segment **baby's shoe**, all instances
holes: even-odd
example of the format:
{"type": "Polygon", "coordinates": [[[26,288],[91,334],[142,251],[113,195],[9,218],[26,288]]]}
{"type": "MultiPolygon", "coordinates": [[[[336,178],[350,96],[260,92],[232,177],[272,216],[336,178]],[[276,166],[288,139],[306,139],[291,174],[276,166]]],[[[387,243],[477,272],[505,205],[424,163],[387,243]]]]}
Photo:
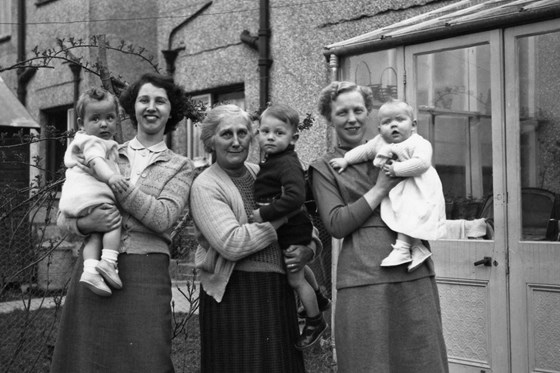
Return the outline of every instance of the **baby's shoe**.
{"type": "Polygon", "coordinates": [[[412,261],[408,267],[408,272],[412,272],[421,266],[425,260],[432,256],[432,252],[423,245],[419,240],[413,244],[411,248],[411,253],[412,261]]]}
{"type": "Polygon", "coordinates": [[[300,351],[308,348],[314,345],[319,339],[327,329],[327,324],[321,313],[314,318],[307,318],[302,333],[299,337],[295,345],[295,348],[300,351]]]}
{"type": "Polygon", "coordinates": [[[82,283],[89,289],[96,294],[100,296],[104,296],[106,297],[111,295],[112,293],[111,289],[107,286],[102,277],[98,274],[94,274],[87,272],[83,272],[81,276],[80,281],[82,283]]]}
{"type": "Polygon", "coordinates": [[[410,249],[400,247],[396,245],[392,245],[393,249],[389,255],[384,259],[382,261],[380,266],[385,267],[397,266],[403,264],[412,262],[412,258],[410,253],[410,249]]]}
{"type": "Polygon", "coordinates": [[[121,280],[118,274],[117,265],[103,259],[98,262],[96,269],[99,273],[110,286],[116,289],[122,289],[123,285],[121,280]]]}

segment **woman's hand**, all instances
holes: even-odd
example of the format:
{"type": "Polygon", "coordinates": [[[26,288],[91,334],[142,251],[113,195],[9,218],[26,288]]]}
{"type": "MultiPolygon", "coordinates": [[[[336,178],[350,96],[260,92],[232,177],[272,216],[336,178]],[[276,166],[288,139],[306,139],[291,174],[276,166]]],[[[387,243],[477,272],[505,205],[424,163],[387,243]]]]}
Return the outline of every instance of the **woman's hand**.
{"type": "Polygon", "coordinates": [[[102,204],[93,209],[91,213],[77,220],[77,227],[82,233],[87,234],[94,232],[107,232],[115,229],[119,227],[122,219],[120,214],[115,205],[106,204],[102,204]]]}
{"type": "Polygon", "coordinates": [[[364,197],[373,211],[381,203],[382,199],[388,195],[391,189],[401,182],[405,178],[397,177],[393,177],[386,175],[381,169],[378,175],[376,183],[369,191],[364,194],[364,197]]]}
{"type": "Polygon", "coordinates": [[[380,171],[378,174],[377,180],[374,188],[378,188],[383,195],[386,196],[392,188],[396,186],[399,183],[405,179],[400,177],[391,176],[384,172],[380,171]]]}
{"type": "Polygon", "coordinates": [[[260,214],[260,210],[258,209],[257,209],[253,211],[251,218],[251,222],[262,223],[263,221],[263,220],[260,214]]]}
{"type": "Polygon", "coordinates": [[[310,247],[302,245],[291,245],[289,248],[283,251],[285,263],[287,268],[289,272],[297,272],[303,269],[308,262],[313,258],[314,254],[313,250],[310,247]]]}

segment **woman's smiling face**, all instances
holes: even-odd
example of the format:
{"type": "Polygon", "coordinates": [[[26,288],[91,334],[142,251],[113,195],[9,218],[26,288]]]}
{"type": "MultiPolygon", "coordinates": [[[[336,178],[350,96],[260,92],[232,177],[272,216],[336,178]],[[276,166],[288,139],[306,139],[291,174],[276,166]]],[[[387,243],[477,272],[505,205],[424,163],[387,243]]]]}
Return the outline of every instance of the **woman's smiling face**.
{"type": "Polygon", "coordinates": [[[331,121],[337,134],[339,145],[352,148],[363,143],[363,139],[366,129],[366,121],[368,114],[364,99],[362,95],[359,91],[350,91],[339,94],[331,104],[331,121]]]}
{"type": "Polygon", "coordinates": [[[135,104],[135,113],[138,126],[138,132],[150,136],[159,137],[163,138],[164,131],[171,111],[171,105],[165,89],[157,87],[150,83],[146,83],[139,89],[135,104]]]}

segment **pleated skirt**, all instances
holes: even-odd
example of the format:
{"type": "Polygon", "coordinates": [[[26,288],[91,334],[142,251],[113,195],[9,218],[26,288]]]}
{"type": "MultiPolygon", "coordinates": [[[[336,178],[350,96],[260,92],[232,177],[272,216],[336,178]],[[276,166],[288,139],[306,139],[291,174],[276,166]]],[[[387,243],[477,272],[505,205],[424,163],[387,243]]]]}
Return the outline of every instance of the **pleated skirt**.
{"type": "Polygon", "coordinates": [[[339,373],[367,373],[372,372],[395,373],[448,373],[447,353],[443,336],[438,292],[434,277],[426,277],[414,281],[373,285],[339,289],[337,293],[335,317],[335,340],[339,373]]]}
{"type": "Polygon", "coordinates": [[[51,366],[51,373],[121,373],[125,372],[146,373],[163,373],[174,372],[171,355],[172,320],[170,303],[171,299],[171,283],[168,269],[169,265],[169,257],[163,254],[137,255],[125,254],[119,256],[119,274],[123,282],[123,290],[114,290],[110,297],[101,297],[95,294],[78,282],[82,272],[82,258],[75,266],[71,282],[63,307],[62,315],[51,366]]]}
{"type": "Polygon", "coordinates": [[[271,273],[234,271],[227,286],[222,302],[218,303],[203,291],[200,291],[201,373],[296,373],[305,371],[302,353],[294,348],[299,332],[294,292],[288,284],[285,274],[271,273]]]}

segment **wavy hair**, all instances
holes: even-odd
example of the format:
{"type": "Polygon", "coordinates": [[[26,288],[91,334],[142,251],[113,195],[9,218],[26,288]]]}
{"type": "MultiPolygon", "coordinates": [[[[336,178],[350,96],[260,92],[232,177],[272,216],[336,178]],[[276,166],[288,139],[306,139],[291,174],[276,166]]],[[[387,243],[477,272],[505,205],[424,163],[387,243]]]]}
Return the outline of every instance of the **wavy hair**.
{"type": "Polygon", "coordinates": [[[370,88],[365,86],[361,86],[349,81],[332,81],[329,85],[322,89],[319,95],[318,109],[320,114],[329,122],[331,121],[332,102],[336,100],[339,95],[343,93],[356,91],[360,93],[364,99],[364,101],[368,114],[373,110],[373,103],[374,101],[373,94],[370,88]]]}
{"type": "Polygon", "coordinates": [[[80,95],[75,105],[76,118],[84,119],[85,111],[87,104],[94,102],[100,102],[106,100],[114,104],[115,113],[117,114],[117,120],[119,120],[119,102],[116,96],[106,90],[98,87],[94,87],[87,90],[80,95]]]}
{"type": "Polygon", "coordinates": [[[135,105],[138,93],[142,86],[149,83],[158,88],[165,90],[169,100],[171,108],[170,115],[166,124],[164,132],[165,133],[175,130],[178,123],[183,119],[188,108],[188,99],[185,90],[180,86],[174,83],[173,78],[155,73],[145,73],[139,79],[124,90],[119,98],[121,105],[130,118],[133,126],[137,128],[138,123],[135,114],[135,105]]]}
{"type": "Polygon", "coordinates": [[[252,123],[252,118],[247,112],[236,105],[230,104],[220,105],[215,107],[208,112],[206,117],[200,125],[201,129],[200,139],[203,143],[206,152],[211,153],[214,151],[213,146],[213,139],[222,120],[225,116],[239,117],[247,127],[249,135],[251,136],[251,141],[253,136],[252,123]]]}

